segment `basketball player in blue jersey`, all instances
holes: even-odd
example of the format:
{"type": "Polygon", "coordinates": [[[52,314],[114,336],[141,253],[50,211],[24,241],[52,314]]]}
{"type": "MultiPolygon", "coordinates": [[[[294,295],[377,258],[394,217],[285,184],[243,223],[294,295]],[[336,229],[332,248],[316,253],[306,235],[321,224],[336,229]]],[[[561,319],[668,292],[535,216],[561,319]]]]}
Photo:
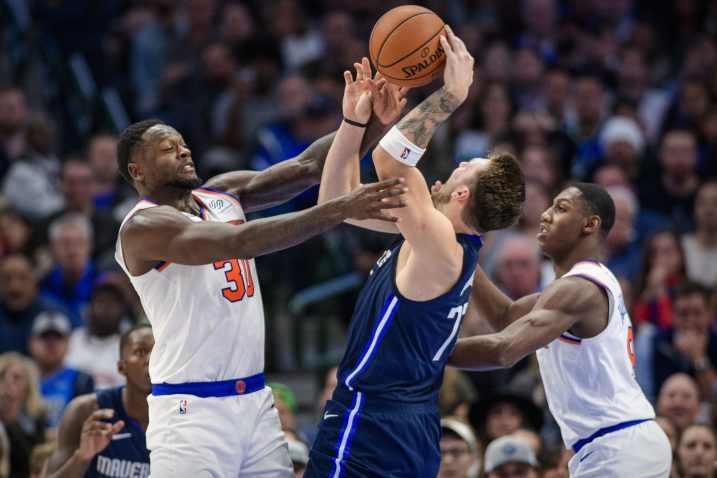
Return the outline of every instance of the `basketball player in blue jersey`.
{"type": "Polygon", "coordinates": [[[459,339],[448,362],[463,369],[486,370],[511,366],[530,353],[536,351],[549,408],[559,425],[565,445],[576,453],[569,463],[570,477],[628,477],[633,478],[668,477],[671,465],[670,443],[662,430],[654,421],[655,413],[635,379],[634,366],[633,331],[618,281],[608,268],[597,261],[601,244],[614,223],[615,211],[611,197],[602,187],[588,183],[577,183],[558,194],[543,215],[537,237],[543,253],[552,259],[557,279],[540,293],[512,301],[496,288],[480,270],[476,271],[469,313],[478,315],[499,333],[459,339]]]}
{"type": "MultiPolygon", "coordinates": [[[[372,155],[379,178],[405,177],[407,207],[389,211],[398,220],[395,224],[402,237],[379,258],[361,292],[349,327],[346,352],[338,370],[338,385],[326,406],[304,477],[436,477],[441,459],[439,447],[441,432],[438,398],[445,364],[455,342],[467,306],[481,242],[480,233],[508,226],[518,218],[524,199],[524,180],[517,161],[506,154],[459,164],[439,194],[431,196],[424,177],[415,166],[435,130],[463,103],[472,82],[473,60],[462,42],[449,31],[441,41],[447,56],[443,86],[402,119],[382,140],[372,155]]],[[[372,105],[386,100],[401,103],[404,90],[371,78],[367,59],[357,66],[357,81],[347,72],[343,107],[345,119],[330,150],[321,183],[319,203],[360,186],[358,174],[359,148],[372,105]]]]}
{"type": "Polygon", "coordinates": [[[146,446],[145,434],[148,424],[147,397],[152,390],[148,372],[148,363],[154,344],[152,329],[146,325],[131,328],[121,336],[118,371],[126,377],[126,385],[114,388],[99,390],[92,394],[83,395],[70,402],[61,419],[58,436],[58,448],[51,454],[48,464],[48,476],[52,478],[109,477],[129,477],[146,478],[149,474],[149,453],[146,446]]]}

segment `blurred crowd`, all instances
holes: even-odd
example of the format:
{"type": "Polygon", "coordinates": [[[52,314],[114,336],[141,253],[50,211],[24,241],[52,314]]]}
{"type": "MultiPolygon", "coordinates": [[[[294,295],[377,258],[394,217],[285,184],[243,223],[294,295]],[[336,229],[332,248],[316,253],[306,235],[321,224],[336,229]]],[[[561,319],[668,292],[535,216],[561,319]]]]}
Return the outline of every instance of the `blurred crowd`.
{"type": "MultiPolygon", "coordinates": [[[[0,5],[0,449],[0,477],[24,477],[41,469],[47,450],[64,407],[74,396],[122,383],[117,367],[120,333],[145,319],[141,305],[113,256],[120,221],[138,199],[133,189],[118,176],[116,160],[117,135],[132,121],[159,117],[182,132],[202,178],[234,169],[262,169],[298,154],[313,141],[337,128],[341,118],[342,72],[365,55],[372,24],[397,1],[290,0],[9,0],[0,5]],[[69,94],[65,75],[70,75],[82,96],[69,94]]],[[[670,438],[675,456],[674,477],[714,477],[717,454],[717,152],[717,2],[706,0],[433,0],[420,3],[436,11],[466,43],[475,60],[475,80],[467,102],[435,136],[421,166],[430,182],[443,179],[457,161],[505,150],[519,157],[526,177],[527,202],[519,225],[487,236],[480,264],[511,299],[539,291],[555,277],[534,240],[541,214],[567,182],[587,179],[606,187],[616,205],[616,223],[605,242],[602,260],[619,277],[635,330],[636,376],[670,438]]],[[[568,456],[547,407],[534,357],[528,357],[511,370],[469,374],[447,369],[442,394],[442,477],[566,477],[568,456]]],[[[296,330],[273,323],[289,313],[288,301],[302,290],[344,274],[365,275],[391,238],[346,226],[294,248],[257,260],[267,313],[269,372],[302,366],[286,356],[296,330]]],[[[298,397],[317,408],[297,406],[290,387],[278,386],[298,475],[326,397],[298,397]]],[[[352,313],[352,292],[333,298],[333,305],[309,310],[342,327],[352,313]]],[[[291,211],[315,204],[315,188],[265,214],[291,211]]],[[[432,92],[435,84],[410,91],[408,109],[432,92]]],[[[464,323],[464,336],[481,331],[481,324],[464,323]]],[[[370,158],[363,158],[364,180],[372,179],[370,158]]]]}

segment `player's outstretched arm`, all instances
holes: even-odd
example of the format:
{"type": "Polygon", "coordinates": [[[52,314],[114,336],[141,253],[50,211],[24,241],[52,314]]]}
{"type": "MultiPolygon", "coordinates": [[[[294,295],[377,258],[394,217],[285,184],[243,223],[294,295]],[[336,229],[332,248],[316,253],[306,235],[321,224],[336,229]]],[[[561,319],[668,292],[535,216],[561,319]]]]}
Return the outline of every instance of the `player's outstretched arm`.
{"type": "Polygon", "coordinates": [[[473,59],[462,42],[446,27],[447,38],[441,35],[441,44],[446,52],[447,59],[444,75],[444,85],[405,116],[374,150],[373,159],[379,178],[404,177],[409,191],[406,195],[408,206],[400,211],[391,211],[400,221],[397,225],[413,250],[426,257],[449,257],[455,255],[459,249],[454,237],[454,232],[449,220],[434,208],[425,180],[420,172],[415,166],[437,128],[461,105],[467,96],[473,77],[473,59]],[[404,143],[409,145],[402,148],[404,143]]]}
{"type": "Polygon", "coordinates": [[[400,186],[400,179],[392,179],[361,186],[356,190],[320,205],[298,212],[260,219],[237,225],[209,221],[194,222],[172,207],[160,206],[139,211],[128,220],[120,231],[124,260],[132,275],[141,275],[162,261],[188,265],[202,265],[230,259],[247,259],[290,247],[329,229],[350,218],[359,220],[372,219],[396,221],[383,210],[404,206],[403,200],[399,197],[405,190],[400,186]]]}
{"type": "Polygon", "coordinates": [[[470,330],[473,334],[499,332],[512,323],[532,310],[536,303],[539,294],[532,294],[521,298],[514,301],[504,294],[487,276],[481,267],[477,267],[475,273],[468,307],[462,328],[470,330]]]}
{"type": "MultiPolygon", "coordinates": [[[[327,154],[336,134],[334,132],[315,141],[298,156],[281,162],[262,171],[238,171],[221,174],[209,180],[205,185],[219,190],[226,191],[240,198],[245,211],[249,212],[268,208],[285,202],[320,182],[327,154]]],[[[360,153],[361,157],[367,153],[389,129],[400,111],[392,107],[391,98],[384,98],[375,115],[371,116],[361,142],[360,153]]]]}
{"type": "Polygon", "coordinates": [[[58,446],[49,457],[48,466],[48,478],[79,478],[84,477],[93,458],[108,446],[114,434],[121,430],[125,423],[121,420],[113,424],[103,421],[112,417],[114,411],[110,409],[98,409],[96,395],[90,394],[78,397],[71,402],[63,414],[59,427],[58,438],[58,446]]]}
{"type": "Polygon", "coordinates": [[[499,333],[469,337],[458,340],[449,358],[449,365],[463,369],[480,371],[511,367],[522,358],[544,346],[575,325],[580,319],[585,317],[587,311],[595,308],[596,301],[604,300],[602,293],[596,286],[581,278],[566,278],[555,281],[542,292],[532,310],[527,314],[509,325],[499,333]]]}
{"type": "MultiPolygon", "coordinates": [[[[341,195],[352,191],[361,186],[360,177],[360,148],[366,127],[361,125],[366,125],[372,115],[372,94],[371,90],[374,85],[371,75],[370,65],[368,59],[364,57],[361,63],[355,63],[356,75],[355,80],[349,70],[344,72],[345,87],[342,105],[343,120],[328,153],[322,175],[318,200],[318,204],[322,204],[341,195]]],[[[398,231],[393,223],[386,221],[367,220],[357,221],[350,219],[346,222],[362,227],[382,232],[397,233],[398,231]]],[[[406,102],[404,98],[397,108],[396,115],[406,102]]]]}

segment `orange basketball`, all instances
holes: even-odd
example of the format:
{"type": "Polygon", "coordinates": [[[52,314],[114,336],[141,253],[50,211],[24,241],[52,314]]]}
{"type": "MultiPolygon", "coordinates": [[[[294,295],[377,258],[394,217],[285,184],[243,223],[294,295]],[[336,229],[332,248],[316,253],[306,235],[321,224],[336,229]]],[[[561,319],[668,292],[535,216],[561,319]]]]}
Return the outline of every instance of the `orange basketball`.
{"type": "Polygon", "coordinates": [[[372,30],[369,43],[370,56],[375,68],[390,82],[403,86],[420,86],[430,83],[441,71],[445,63],[446,55],[438,40],[444,29],[444,22],[432,11],[424,7],[413,5],[405,5],[390,10],[379,19],[372,30]]]}

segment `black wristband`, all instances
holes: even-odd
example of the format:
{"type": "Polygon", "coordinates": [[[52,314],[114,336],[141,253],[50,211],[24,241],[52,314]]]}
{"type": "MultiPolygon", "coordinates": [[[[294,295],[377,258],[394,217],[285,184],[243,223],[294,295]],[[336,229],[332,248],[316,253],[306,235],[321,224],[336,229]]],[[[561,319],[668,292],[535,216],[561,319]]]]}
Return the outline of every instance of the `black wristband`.
{"type": "Polygon", "coordinates": [[[368,125],[368,123],[360,123],[356,121],[351,120],[345,117],[343,117],[343,121],[350,125],[362,128],[366,128],[368,125]]]}

